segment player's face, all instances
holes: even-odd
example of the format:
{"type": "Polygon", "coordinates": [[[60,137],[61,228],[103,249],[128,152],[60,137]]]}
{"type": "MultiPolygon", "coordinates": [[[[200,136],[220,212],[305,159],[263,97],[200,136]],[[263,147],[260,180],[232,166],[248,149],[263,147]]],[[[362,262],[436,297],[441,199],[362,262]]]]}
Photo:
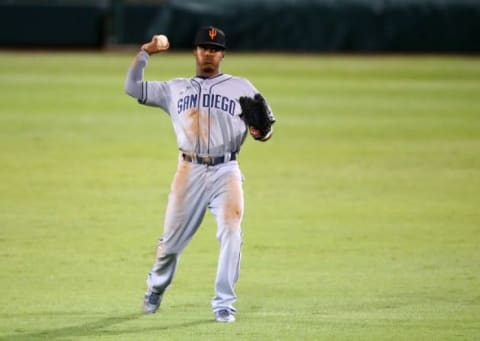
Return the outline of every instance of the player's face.
{"type": "Polygon", "coordinates": [[[220,64],[224,57],[224,51],[218,47],[212,46],[197,46],[194,50],[194,54],[196,59],[197,75],[204,77],[211,77],[217,75],[219,72],[220,64]]]}

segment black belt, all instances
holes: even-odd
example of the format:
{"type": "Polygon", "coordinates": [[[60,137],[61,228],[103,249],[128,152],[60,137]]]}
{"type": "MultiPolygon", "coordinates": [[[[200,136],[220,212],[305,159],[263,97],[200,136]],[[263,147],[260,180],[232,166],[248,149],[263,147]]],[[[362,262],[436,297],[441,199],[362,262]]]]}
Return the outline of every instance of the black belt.
{"type": "Polygon", "coordinates": [[[232,153],[229,153],[222,156],[200,156],[194,153],[182,153],[182,159],[188,162],[212,166],[236,160],[237,156],[236,152],[232,153]]]}

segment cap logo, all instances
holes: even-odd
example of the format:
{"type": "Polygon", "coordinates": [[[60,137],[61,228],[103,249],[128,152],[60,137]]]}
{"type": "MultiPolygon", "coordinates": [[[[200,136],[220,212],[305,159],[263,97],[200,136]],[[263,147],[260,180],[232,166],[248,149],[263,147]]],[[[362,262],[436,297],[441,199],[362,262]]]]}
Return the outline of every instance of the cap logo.
{"type": "Polygon", "coordinates": [[[217,34],[217,30],[214,28],[210,28],[208,32],[209,36],[211,40],[214,40],[217,34]]]}

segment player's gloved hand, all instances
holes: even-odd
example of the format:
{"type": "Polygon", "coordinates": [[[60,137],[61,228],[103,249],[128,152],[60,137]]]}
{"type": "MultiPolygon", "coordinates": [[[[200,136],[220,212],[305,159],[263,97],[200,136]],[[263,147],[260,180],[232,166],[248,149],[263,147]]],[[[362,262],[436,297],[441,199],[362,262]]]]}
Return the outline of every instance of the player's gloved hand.
{"type": "Polygon", "coordinates": [[[253,98],[244,96],[240,97],[239,101],[242,111],[240,116],[245,122],[248,125],[250,133],[254,139],[265,141],[270,137],[272,130],[272,125],[276,122],[272,115],[265,100],[261,94],[257,93],[253,98]]]}

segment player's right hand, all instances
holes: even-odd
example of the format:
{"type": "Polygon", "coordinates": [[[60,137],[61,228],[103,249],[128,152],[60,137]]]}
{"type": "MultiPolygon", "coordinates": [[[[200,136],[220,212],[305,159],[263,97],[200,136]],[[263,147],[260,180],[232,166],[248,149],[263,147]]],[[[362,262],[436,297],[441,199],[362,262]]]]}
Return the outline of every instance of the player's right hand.
{"type": "Polygon", "coordinates": [[[165,40],[162,40],[161,35],[154,35],[151,41],[144,44],[143,44],[141,48],[149,54],[152,54],[166,51],[169,47],[170,46],[168,40],[164,35],[165,40]]]}

